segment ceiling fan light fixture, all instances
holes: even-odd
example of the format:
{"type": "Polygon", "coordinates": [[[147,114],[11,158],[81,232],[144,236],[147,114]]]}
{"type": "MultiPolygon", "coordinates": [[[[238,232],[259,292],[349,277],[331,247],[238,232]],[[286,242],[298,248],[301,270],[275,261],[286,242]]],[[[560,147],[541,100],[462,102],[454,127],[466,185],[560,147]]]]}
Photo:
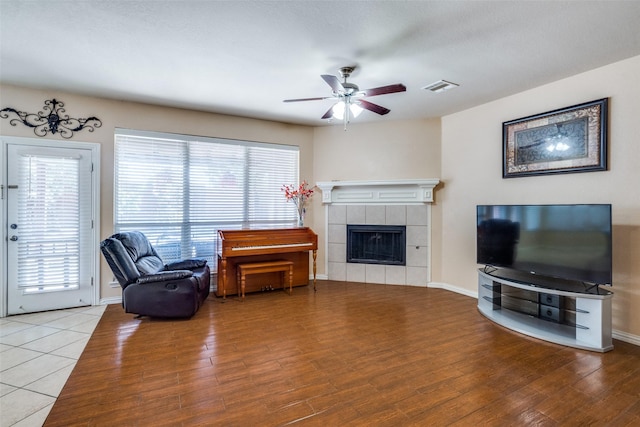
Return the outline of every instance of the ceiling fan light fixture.
{"type": "Polygon", "coordinates": [[[363,110],[363,108],[356,104],[350,104],[350,110],[353,117],[355,118],[359,116],[363,110]]]}
{"type": "Polygon", "coordinates": [[[431,91],[435,93],[439,93],[442,92],[452,89],[459,86],[459,84],[458,84],[444,80],[439,80],[422,88],[422,89],[431,91]]]}
{"type": "MultiPolygon", "coordinates": [[[[345,108],[347,104],[344,100],[335,104],[332,109],[334,119],[341,120],[344,118],[345,108]]],[[[354,118],[358,117],[363,110],[359,105],[355,104],[349,104],[350,112],[350,116],[354,118]]]]}
{"type": "Polygon", "coordinates": [[[334,105],[332,109],[333,113],[333,118],[337,119],[338,120],[342,120],[344,113],[345,109],[345,105],[344,102],[339,102],[334,105]]]}

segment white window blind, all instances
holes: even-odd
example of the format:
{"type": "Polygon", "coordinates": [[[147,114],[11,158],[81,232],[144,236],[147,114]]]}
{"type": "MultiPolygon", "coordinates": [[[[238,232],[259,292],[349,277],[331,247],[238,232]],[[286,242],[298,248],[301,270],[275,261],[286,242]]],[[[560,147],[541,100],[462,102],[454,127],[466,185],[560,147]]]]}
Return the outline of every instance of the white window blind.
{"type": "Polygon", "coordinates": [[[81,206],[79,178],[79,158],[62,158],[42,156],[20,156],[19,161],[19,199],[18,222],[20,226],[20,239],[18,247],[18,287],[23,288],[26,293],[78,288],[80,279],[80,262],[81,238],[80,234],[81,214],[91,212],[81,206]]]}
{"type": "Polygon", "coordinates": [[[282,185],[298,181],[299,167],[299,149],[295,146],[125,130],[117,130],[115,138],[114,219],[116,231],[138,230],[145,234],[165,262],[194,257],[207,258],[215,269],[214,258],[218,242],[218,229],[289,227],[296,223],[295,205],[287,202],[281,190],[282,185]]]}

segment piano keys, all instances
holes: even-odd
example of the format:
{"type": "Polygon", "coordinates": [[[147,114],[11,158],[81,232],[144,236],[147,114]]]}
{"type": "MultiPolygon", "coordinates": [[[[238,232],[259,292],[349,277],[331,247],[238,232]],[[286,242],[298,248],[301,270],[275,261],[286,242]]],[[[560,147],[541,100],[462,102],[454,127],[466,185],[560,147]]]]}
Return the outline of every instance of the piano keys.
{"type": "MultiPolygon", "coordinates": [[[[315,291],[316,282],[317,235],[308,227],[287,229],[219,230],[219,235],[221,243],[218,249],[218,275],[216,295],[224,298],[229,295],[238,293],[237,274],[236,265],[244,263],[261,262],[276,260],[289,260],[294,263],[293,286],[309,285],[309,251],[313,256],[313,282],[315,291]]],[[[255,275],[247,278],[246,285],[246,292],[258,291],[265,286],[280,282],[276,274],[267,273],[263,275],[255,275]]]]}

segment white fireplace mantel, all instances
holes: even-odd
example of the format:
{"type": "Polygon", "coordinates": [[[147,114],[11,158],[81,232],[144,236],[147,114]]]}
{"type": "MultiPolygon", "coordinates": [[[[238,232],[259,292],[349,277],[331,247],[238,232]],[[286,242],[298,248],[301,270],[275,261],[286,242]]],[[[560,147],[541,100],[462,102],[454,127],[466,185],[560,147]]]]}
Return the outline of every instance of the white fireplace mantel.
{"type": "Polygon", "coordinates": [[[322,204],[382,204],[386,205],[401,204],[419,204],[430,203],[434,202],[433,189],[441,182],[437,179],[408,179],[404,180],[376,180],[319,182],[315,185],[322,191],[322,204]]]}

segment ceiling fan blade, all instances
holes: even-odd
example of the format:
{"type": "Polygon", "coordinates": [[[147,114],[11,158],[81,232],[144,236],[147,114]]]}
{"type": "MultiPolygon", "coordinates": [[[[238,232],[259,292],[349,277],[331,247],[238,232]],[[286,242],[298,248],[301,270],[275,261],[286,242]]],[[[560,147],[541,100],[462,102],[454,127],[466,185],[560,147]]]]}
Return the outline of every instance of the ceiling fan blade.
{"type": "Polygon", "coordinates": [[[315,97],[313,98],[308,98],[292,99],[288,99],[282,101],[284,102],[291,102],[310,101],[319,100],[330,99],[334,97],[315,97]]]}
{"type": "Polygon", "coordinates": [[[332,117],[333,117],[333,108],[335,105],[334,103],[334,106],[333,106],[328,110],[327,111],[321,118],[322,119],[328,119],[332,117]]]}
{"type": "Polygon", "coordinates": [[[402,92],[406,91],[406,87],[402,84],[398,83],[400,84],[396,84],[369,89],[363,90],[364,96],[373,96],[392,93],[402,92]]]}
{"type": "Polygon", "coordinates": [[[390,112],[390,110],[386,108],[376,104],[369,102],[365,100],[358,100],[357,103],[359,105],[363,108],[378,114],[380,115],[384,115],[390,112]]]}
{"type": "Polygon", "coordinates": [[[321,76],[325,81],[332,89],[336,93],[340,92],[344,92],[344,88],[343,86],[337,77],[333,75],[321,75],[321,76]]]}

